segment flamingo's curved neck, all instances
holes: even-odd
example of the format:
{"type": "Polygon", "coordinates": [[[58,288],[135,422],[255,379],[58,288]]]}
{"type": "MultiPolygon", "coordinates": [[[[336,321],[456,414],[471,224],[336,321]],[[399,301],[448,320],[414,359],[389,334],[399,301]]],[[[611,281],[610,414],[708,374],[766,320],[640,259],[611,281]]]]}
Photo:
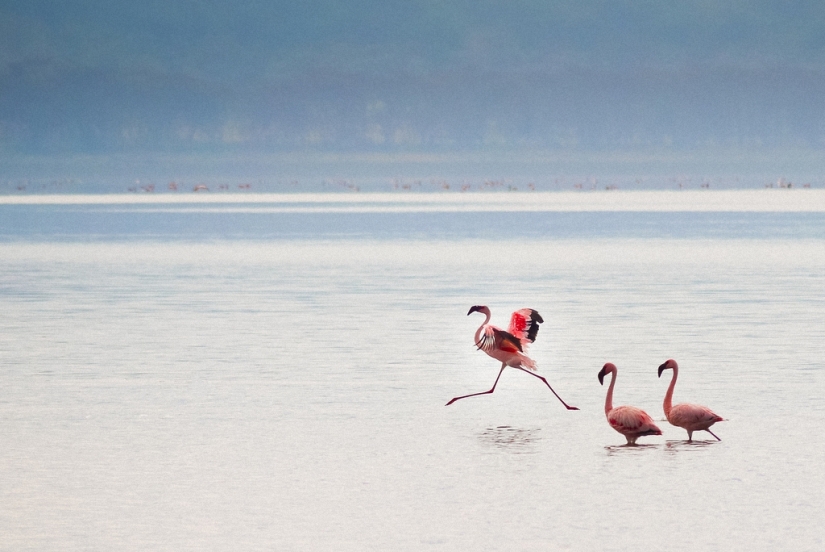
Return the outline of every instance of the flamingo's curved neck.
{"type": "Polygon", "coordinates": [[[605,406],[605,413],[607,416],[613,408],[613,392],[617,375],[615,371],[611,371],[611,381],[606,395],[605,406]]]}
{"type": "Polygon", "coordinates": [[[491,318],[491,314],[489,310],[485,311],[481,311],[486,317],[484,322],[480,325],[475,334],[474,339],[475,343],[477,347],[480,342],[481,334],[482,330],[489,322],[491,318]]]}
{"type": "Polygon", "coordinates": [[[673,372],[672,378],[666,393],[663,404],[663,409],[666,416],[669,416],[672,406],[672,397],[678,375],[678,366],[676,366],[672,369],[673,372]]]}

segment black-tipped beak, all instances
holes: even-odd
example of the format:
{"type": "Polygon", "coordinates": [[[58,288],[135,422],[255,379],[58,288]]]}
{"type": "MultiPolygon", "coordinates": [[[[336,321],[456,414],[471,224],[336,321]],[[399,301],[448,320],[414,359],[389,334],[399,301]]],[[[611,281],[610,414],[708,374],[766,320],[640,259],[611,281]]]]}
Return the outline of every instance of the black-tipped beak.
{"type": "Polygon", "coordinates": [[[662,377],[661,376],[663,372],[666,368],[666,364],[668,363],[662,363],[658,368],[658,377],[662,377]]]}
{"type": "Polygon", "coordinates": [[[598,378],[600,385],[603,385],[603,380],[606,372],[603,368],[598,374],[598,378]]]}
{"type": "Polygon", "coordinates": [[[472,314],[474,312],[478,312],[479,310],[479,306],[472,306],[469,310],[467,314],[468,315],[472,314]]]}

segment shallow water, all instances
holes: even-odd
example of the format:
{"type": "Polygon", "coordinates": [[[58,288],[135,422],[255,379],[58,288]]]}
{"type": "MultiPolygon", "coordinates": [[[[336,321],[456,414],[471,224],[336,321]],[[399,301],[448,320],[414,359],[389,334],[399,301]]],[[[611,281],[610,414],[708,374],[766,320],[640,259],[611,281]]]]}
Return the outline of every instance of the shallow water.
{"type": "Polygon", "coordinates": [[[168,228],[188,228],[185,215],[135,212],[110,222],[99,218],[95,206],[74,207],[79,226],[66,225],[66,206],[48,207],[51,222],[20,230],[8,214],[29,221],[42,206],[0,206],[0,370],[0,518],[2,550],[64,549],[491,550],[637,550],[819,550],[825,547],[825,531],[817,521],[825,503],[822,343],[825,337],[825,239],[821,213],[730,212],[734,226],[708,212],[679,213],[680,226],[658,236],[643,212],[610,213],[623,227],[592,226],[594,212],[543,214],[562,232],[544,234],[497,211],[490,216],[503,231],[479,236],[455,213],[410,214],[406,222],[385,215],[293,214],[300,228],[287,225],[278,213],[194,213],[211,232],[146,232],[150,221],[163,220],[168,228]],[[704,403],[727,419],[713,427],[721,442],[702,432],[689,444],[684,431],[661,422],[664,436],[639,439],[643,446],[631,447],[604,420],[604,392],[595,375],[607,360],[619,366],[615,403],[637,405],[662,421],[661,403],[670,376],[656,377],[657,366],[671,356],[682,366],[674,400],[704,403]],[[497,363],[474,349],[471,336],[484,317],[465,315],[472,304],[489,304],[494,322],[505,327],[511,310],[530,306],[546,319],[529,353],[559,395],[582,410],[568,413],[539,381],[515,370],[505,371],[495,393],[443,406],[453,396],[489,389],[498,371],[497,363]]]}

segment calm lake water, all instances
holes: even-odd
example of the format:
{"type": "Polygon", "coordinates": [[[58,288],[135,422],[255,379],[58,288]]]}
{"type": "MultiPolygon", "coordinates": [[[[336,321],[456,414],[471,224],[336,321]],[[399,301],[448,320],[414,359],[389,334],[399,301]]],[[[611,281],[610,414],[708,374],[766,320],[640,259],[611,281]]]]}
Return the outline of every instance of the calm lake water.
{"type": "Polygon", "coordinates": [[[825,194],[820,189],[727,195],[628,194],[520,195],[518,200],[440,197],[351,200],[352,196],[201,200],[181,203],[167,197],[140,204],[128,196],[0,200],[0,550],[337,550],[824,550],[825,428],[825,194]],[[545,320],[529,353],[558,394],[582,410],[568,413],[539,381],[515,370],[506,370],[495,393],[444,406],[450,397],[490,389],[499,364],[473,347],[473,334],[484,316],[465,314],[476,303],[491,306],[494,324],[506,327],[511,310],[532,306],[545,320]],[[674,400],[704,403],[727,419],[713,427],[721,442],[702,432],[695,443],[665,421],[661,406],[670,373],[657,379],[657,366],[672,357],[682,368],[674,400]],[[614,403],[641,406],[660,423],[664,435],[644,438],[633,448],[606,423],[598,370],[609,360],[619,367],[614,403]]]}

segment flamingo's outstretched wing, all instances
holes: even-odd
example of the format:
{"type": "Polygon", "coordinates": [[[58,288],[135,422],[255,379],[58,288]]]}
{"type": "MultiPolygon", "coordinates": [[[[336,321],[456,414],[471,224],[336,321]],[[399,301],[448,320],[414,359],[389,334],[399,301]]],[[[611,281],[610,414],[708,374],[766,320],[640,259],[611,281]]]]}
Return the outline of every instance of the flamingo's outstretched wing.
{"type": "Polygon", "coordinates": [[[520,341],[521,345],[520,349],[524,349],[530,343],[534,342],[539,328],[539,324],[543,323],[543,319],[537,311],[529,308],[525,308],[514,312],[511,317],[509,328],[509,333],[520,341]]]}
{"type": "Polygon", "coordinates": [[[523,352],[521,340],[515,336],[494,326],[488,325],[482,331],[477,345],[479,349],[484,351],[488,354],[495,350],[500,350],[513,353],[518,352],[523,352]]]}

